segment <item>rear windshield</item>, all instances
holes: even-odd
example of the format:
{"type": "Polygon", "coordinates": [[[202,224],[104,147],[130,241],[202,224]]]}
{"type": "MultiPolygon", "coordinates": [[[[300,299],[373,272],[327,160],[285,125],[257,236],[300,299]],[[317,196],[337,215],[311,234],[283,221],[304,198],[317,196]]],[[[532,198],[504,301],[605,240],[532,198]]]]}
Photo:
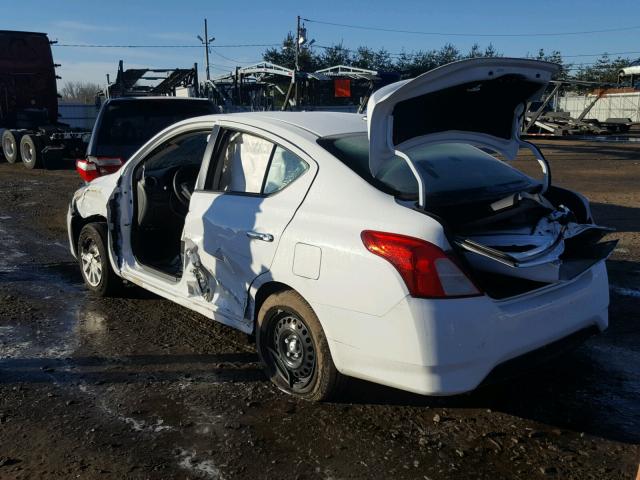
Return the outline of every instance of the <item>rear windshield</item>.
{"type": "Polygon", "coordinates": [[[126,159],[147,141],[157,133],[172,124],[188,118],[215,113],[213,105],[209,101],[193,100],[172,100],[151,100],[114,102],[107,105],[92,141],[92,151],[88,154],[102,156],[115,156],[126,159]]]}
{"type": "MultiPolygon", "coordinates": [[[[473,200],[489,199],[514,192],[526,190],[539,185],[537,181],[482,150],[471,145],[459,143],[446,143],[448,144],[422,145],[404,151],[414,162],[425,182],[426,196],[429,201],[436,204],[448,204],[463,203],[473,200]]],[[[369,167],[369,144],[366,132],[335,137],[320,138],[317,142],[365,180],[377,188],[402,199],[411,200],[418,199],[418,182],[406,162],[402,158],[395,156],[384,164],[376,176],[372,176],[369,167]]]]}

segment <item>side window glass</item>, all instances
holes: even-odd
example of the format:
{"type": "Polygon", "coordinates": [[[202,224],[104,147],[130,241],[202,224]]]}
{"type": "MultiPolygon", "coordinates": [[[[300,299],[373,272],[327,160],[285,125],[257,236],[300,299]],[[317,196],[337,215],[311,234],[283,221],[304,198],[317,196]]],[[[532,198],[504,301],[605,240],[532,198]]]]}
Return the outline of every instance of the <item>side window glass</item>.
{"type": "Polygon", "coordinates": [[[282,189],[302,175],[309,167],[307,163],[291,152],[279,146],[276,146],[268,172],[263,194],[268,195],[274,193],[282,189]]]}
{"type": "Polygon", "coordinates": [[[150,158],[145,163],[145,170],[158,170],[188,165],[199,166],[202,162],[207,143],[208,132],[199,132],[174,139],[165,144],[150,158]]]}
{"type": "Polygon", "coordinates": [[[218,181],[213,183],[218,191],[261,194],[263,181],[274,147],[273,143],[246,133],[232,132],[227,143],[218,160],[219,166],[218,181]]]}

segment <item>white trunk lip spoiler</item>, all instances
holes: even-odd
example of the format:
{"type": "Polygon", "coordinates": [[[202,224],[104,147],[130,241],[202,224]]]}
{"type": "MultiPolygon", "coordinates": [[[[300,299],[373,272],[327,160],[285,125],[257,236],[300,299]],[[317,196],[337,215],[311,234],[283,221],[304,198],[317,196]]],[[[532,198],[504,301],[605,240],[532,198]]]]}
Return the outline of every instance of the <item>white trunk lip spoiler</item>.
{"type": "Polygon", "coordinates": [[[531,101],[541,95],[551,78],[561,68],[556,64],[528,59],[500,58],[469,59],[451,63],[437,68],[410,80],[400,81],[382,88],[372,94],[367,106],[367,117],[369,144],[369,165],[371,173],[375,176],[384,162],[394,156],[399,156],[405,160],[418,181],[419,192],[418,205],[424,208],[426,197],[426,182],[410,158],[403,152],[413,146],[426,143],[466,143],[488,148],[501,154],[510,159],[514,158],[521,147],[531,149],[544,172],[543,193],[550,184],[550,174],[549,165],[538,148],[519,138],[521,116],[523,112],[523,104],[518,105],[506,120],[511,124],[511,138],[503,138],[485,133],[452,129],[409,138],[396,145],[393,140],[394,108],[401,102],[449,88],[473,82],[497,79],[506,75],[517,75],[530,82],[541,86],[526,100],[531,101]]]}

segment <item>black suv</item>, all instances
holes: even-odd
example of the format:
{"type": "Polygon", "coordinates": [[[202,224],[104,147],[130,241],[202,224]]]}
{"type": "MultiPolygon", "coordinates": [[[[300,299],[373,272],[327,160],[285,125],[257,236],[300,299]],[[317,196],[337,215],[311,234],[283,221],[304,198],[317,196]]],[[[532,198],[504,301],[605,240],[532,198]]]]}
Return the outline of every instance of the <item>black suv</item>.
{"type": "Polygon", "coordinates": [[[107,100],[102,106],[95,123],[87,149],[86,158],[76,160],[76,170],[83,179],[88,182],[100,176],[112,173],[118,170],[134,152],[157,133],[172,124],[188,118],[217,113],[215,106],[207,99],[168,97],[121,97],[107,100]]]}

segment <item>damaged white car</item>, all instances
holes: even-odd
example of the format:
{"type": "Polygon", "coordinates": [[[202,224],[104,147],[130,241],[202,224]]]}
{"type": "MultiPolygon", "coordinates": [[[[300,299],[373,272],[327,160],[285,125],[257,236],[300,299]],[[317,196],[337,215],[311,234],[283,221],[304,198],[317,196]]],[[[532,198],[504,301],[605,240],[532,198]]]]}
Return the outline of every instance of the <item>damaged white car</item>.
{"type": "Polygon", "coordinates": [[[449,395],[471,390],[515,358],[607,326],[608,280],[604,262],[616,243],[600,241],[609,229],[595,225],[586,198],[551,184],[550,168],[539,149],[519,138],[520,119],[526,103],[538,97],[558,67],[548,63],[519,59],[469,59],[444,66],[413,79],[386,86],[370,97],[367,115],[313,112],[228,114],[195,118],[170,126],[143,146],[119,172],[98,179],[77,191],[70,205],[68,220],[70,245],[89,289],[103,295],[116,293],[123,279],[256,337],[257,348],[268,375],[281,390],[312,400],[327,399],[348,375],[422,394],[449,395]],[[512,160],[521,148],[532,150],[543,171],[542,180],[535,180],[487,152],[512,160]]]}

